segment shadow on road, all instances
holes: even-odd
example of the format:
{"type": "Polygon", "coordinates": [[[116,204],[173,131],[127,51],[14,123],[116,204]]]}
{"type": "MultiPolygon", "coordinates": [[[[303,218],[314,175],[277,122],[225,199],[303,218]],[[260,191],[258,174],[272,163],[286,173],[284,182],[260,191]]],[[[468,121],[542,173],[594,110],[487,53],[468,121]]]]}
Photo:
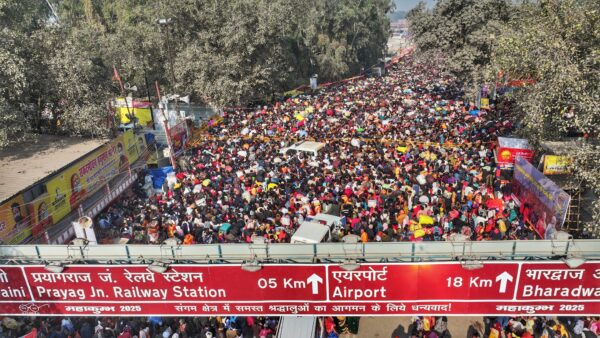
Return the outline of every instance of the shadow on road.
{"type": "Polygon", "coordinates": [[[407,332],[405,330],[404,326],[400,324],[392,333],[391,338],[408,338],[409,336],[407,332]]]}

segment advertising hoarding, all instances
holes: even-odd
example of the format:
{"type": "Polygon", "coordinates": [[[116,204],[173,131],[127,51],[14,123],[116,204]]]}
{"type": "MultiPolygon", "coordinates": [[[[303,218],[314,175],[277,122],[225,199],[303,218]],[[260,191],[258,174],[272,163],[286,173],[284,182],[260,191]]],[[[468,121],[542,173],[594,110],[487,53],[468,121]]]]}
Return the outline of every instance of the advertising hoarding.
{"type": "Polygon", "coordinates": [[[32,221],[25,204],[23,197],[20,194],[8,200],[0,206],[0,239],[6,244],[13,244],[18,243],[31,235],[30,224],[31,226],[32,221]]]}
{"type": "Polygon", "coordinates": [[[169,136],[170,146],[172,150],[174,158],[180,156],[184,151],[188,141],[187,129],[185,120],[184,120],[169,128],[169,136]]]}
{"type": "Polygon", "coordinates": [[[514,193],[522,203],[529,203],[533,212],[532,222],[536,222],[542,217],[545,225],[554,225],[559,231],[566,217],[571,198],[568,194],[552,181],[546,177],[525,159],[517,155],[515,162],[514,179],[514,183],[513,187],[514,193]]]}
{"type": "Polygon", "coordinates": [[[132,100],[130,97],[126,98],[120,97],[115,100],[115,110],[121,124],[128,124],[132,122],[129,117],[134,115],[137,119],[137,125],[147,126],[151,125],[153,121],[152,118],[152,110],[151,103],[149,102],[137,100],[132,100]]]}
{"type": "Polygon", "coordinates": [[[543,173],[545,175],[553,175],[568,174],[570,173],[569,166],[571,164],[571,160],[568,156],[546,155],[544,156],[543,173]]]}
{"type": "Polygon", "coordinates": [[[484,262],[479,269],[466,269],[459,263],[421,263],[363,264],[355,271],[347,271],[336,265],[266,265],[256,272],[245,271],[238,265],[173,265],[166,273],[160,274],[149,271],[145,265],[75,265],[67,267],[62,273],[50,273],[41,266],[0,266],[0,315],[174,315],[327,315],[410,315],[427,314],[450,315],[534,315],[600,314],[600,262],[588,262],[573,270],[562,262],[484,262]]]}
{"type": "Polygon", "coordinates": [[[531,162],[535,153],[531,148],[528,141],[524,139],[511,138],[505,137],[498,137],[498,145],[495,151],[496,153],[496,160],[497,164],[501,167],[512,167],[514,163],[517,156],[521,156],[531,162]]]}
{"type": "Polygon", "coordinates": [[[119,173],[126,171],[141,156],[147,156],[146,144],[143,136],[138,137],[131,131],[127,131],[123,134],[57,173],[45,182],[45,192],[29,202],[25,202],[22,192],[0,205],[0,240],[7,244],[19,244],[32,235],[37,236],[50,226],[61,220],[79,205],[88,196],[96,191],[119,173]]]}

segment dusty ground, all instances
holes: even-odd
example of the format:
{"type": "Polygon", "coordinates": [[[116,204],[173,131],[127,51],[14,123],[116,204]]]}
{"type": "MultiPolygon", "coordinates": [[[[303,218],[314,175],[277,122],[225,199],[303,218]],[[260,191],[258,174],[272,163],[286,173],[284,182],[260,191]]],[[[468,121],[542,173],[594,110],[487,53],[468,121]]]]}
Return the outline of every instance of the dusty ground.
{"type": "Polygon", "coordinates": [[[42,178],[52,173],[103,144],[108,140],[94,140],[71,137],[65,137],[45,135],[36,135],[34,140],[27,141],[22,143],[0,151],[0,202],[8,198],[42,178]]]}

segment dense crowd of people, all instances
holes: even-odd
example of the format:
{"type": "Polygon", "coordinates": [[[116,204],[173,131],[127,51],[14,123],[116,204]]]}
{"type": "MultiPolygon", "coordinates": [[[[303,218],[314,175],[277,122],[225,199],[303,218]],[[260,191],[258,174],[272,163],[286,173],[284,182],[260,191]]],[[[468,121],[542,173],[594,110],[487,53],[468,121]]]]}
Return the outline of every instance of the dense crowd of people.
{"type": "MultiPolygon", "coordinates": [[[[156,317],[138,318],[101,317],[97,318],[62,317],[5,317],[0,319],[0,337],[5,338],[21,337],[32,338],[205,338],[220,338],[243,337],[266,338],[275,336],[279,321],[278,317],[205,317],[183,318],[156,317]]],[[[600,338],[600,317],[568,317],[518,316],[516,317],[485,317],[481,320],[472,321],[468,327],[461,328],[461,332],[466,332],[466,338],[578,338],[600,338]]],[[[411,324],[405,329],[401,326],[392,333],[392,337],[431,338],[449,338],[453,336],[448,327],[453,318],[428,316],[420,316],[411,318],[411,324]]],[[[359,331],[359,317],[322,317],[323,333],[329,338],[356,336],[359,331]]]]}
{"type": "Polygon", "coordinates": [[[21,337],[32,338],[168,338],[235,338],[239,337],[250,338],[271,338],[275,336],[279,321],[279,317],[234,317],[218,316],[216,317],[187,317],[183,318],[161,317],[133,318],[104,317],[100,318],[61,317],[26,317],[18,318],[4,317],[0,324],[0,337],[5,338],[21,337]]]}
{"type": "MultiPolygon", "coordinates": [[[[407,334],[412,338],[424,338],[422,337],[431,338],[449,338],[453,336],[448,329],[448,317],[420,316],[417,317],[413,317],[411,325],[407,329],[407,334]]],[[[392,334],[393,338],[397,338],[400,336],[392,334]]]]}
{"type": "Polygon", "coordinates": [[[562,337],[569,338],[573,337],[590,338],[597,338],[600,334],[600,318],[596,317],[549,317],[531,316],[529,317],[484,317],[483,322],[474,322],[469,326],[467,336],[469,338],[488,337],[492,338],[511,337],[531,338],[535,337],[550,338],[558,338],[562,337]]]}
{"type": "Polygon", "coordinates": [[[117,237],[129,238],[133,243],[159,243],[166,238],[177,237],[185,244],[202,243],[250,242],[255,235],[273,242],[288,242],[296,229],[309,216],[324,212],[342,217],[343,227],[334,237],[333,241],[349,233],[359,235],[362,241],[441,241],[454,234],[461,234],[474,240],[527,239],[550,237],[555,231],[554,225],[533,218],[528,203],[518,204],[511,197],[511,185],[496,167],[493,152],[497,136],[509,134],[514,129],[508,109],[479,110],[463,99],[459,84],[438,72],[434,66],[416,61],[409,56],[391,65],[386,76],[362,78],[334,85],[254,109],[229,109],[217,120],[211,120],[204,138],[190,148],[190,156],[180,161],[173,180],[168,180],[161,193],[137,188],[100,215],[97,221],[105,242],[117,237]],[[289,145],[302,140],[312,140],[326,144],[315,156],[301,152],[281,153],[289,145]]]}

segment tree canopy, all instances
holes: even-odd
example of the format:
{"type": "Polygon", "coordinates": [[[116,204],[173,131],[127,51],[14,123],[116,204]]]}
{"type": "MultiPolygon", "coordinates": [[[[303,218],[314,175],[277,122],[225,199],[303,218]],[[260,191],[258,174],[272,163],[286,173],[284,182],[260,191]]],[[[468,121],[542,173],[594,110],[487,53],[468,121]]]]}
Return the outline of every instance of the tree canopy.
{"type": "MultiPolygon", "coordinates": [[[[511,93],[503,98],[512,101],[523,122],[522,134],[535,143],[551,140],[561,140],[565,137],[582,136],[584,140],[577,149],[572,150],[574,173],[592,187],[600,197],[600,167],[598,139],[600,128],[600,89],[600,6],[597,0],[526,0],[515,2],[500,0],[467,1],[439,0],[430,11],[422,4],[409,13],[409,22],[418,51],[421,55],[442,54],[448,70],[456,75],[470,88],[478,88],[482,83],[502,84],[503,79],[529,80],[532,84],[511,93]]],[[[595,220],[600,222],[600,202],[596,202],[595,220]]]]}
{"type": "Polygon", "coordinates": [[[0,61],[0,147],[17,141],[29,132],[48,132],[72,135],[102,135],[109,131],[110,113],[106,105],[110,98],[122,93],[119,85],[111,80],[114,64],[123,81],[139,88],[138,96],[154,95],[154,80],[159,81],[163,92],[192,96],[193,100],[215,105],[242,104],[307,83],[311,74],[318,74],[321,81],[336,80],[376,64],[383,55],[390,29],[388,14],[393,6],[391,0],[350,0],[330,1],[308,0],[235,0],[226,1],[158,0],[49,0],[50,7],[46,1],[28,1],[0,0],[0,39],[3,43],[0,61]]]}
{"type": "Polygon", "coordinates": [[[409,12],[407,17],[414,42],[421,54],[429,56],[441,54],[446,60],[444,65],[447,71],[468,83],[481,81],[481,70],[490,63],[491,50],[494,37],[500,34],[511,17],[511,6],[509,0],[438,0],[432,9],[428,9],[423,1],[409,12]]]}

